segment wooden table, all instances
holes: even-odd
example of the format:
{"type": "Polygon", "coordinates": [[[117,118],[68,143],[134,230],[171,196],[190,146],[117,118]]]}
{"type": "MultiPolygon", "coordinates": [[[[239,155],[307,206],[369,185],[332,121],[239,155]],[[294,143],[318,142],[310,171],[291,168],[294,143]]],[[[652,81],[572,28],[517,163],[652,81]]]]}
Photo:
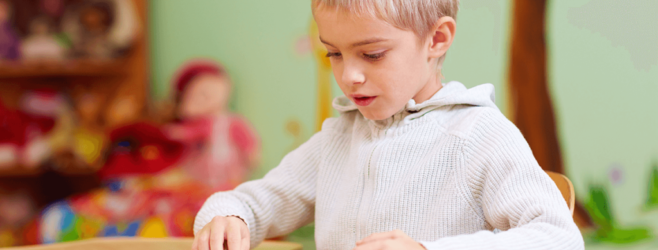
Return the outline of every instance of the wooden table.
{"type": "MultiPolygon", "coordinates": [[[[187,250],[191,249],[193,238],[150,238],[128,237],[113,237],[111,238],[97,238],[70,242],[62,243],[4,248],[4,250],[134,250],[187,250]]],[[[276,241],[265,241],[254,250],[302,250],[302,245],[296,243],[276,241]]]]}

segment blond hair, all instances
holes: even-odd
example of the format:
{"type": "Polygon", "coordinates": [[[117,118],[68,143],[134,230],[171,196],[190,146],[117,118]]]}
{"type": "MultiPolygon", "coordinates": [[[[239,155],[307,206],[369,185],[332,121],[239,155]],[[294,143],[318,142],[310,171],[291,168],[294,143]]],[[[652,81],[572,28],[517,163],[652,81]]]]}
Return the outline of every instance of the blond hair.
{"type": "MultiPolygon", "coordinates": [[[[437,21],[441,18],[447,16],[457,19],[456,18],[459,7],[459,0],[312,0],[312,9],[314,13],[317,7],[334,7],[337,9],[345,10],[358,15],[364,15],[376,17],[400,29],[412,31],[422,40],[429,35],[437,21]]],[[[437,67],[440,69],[445,58],[445,54],[438,60],[437,67]]]]}

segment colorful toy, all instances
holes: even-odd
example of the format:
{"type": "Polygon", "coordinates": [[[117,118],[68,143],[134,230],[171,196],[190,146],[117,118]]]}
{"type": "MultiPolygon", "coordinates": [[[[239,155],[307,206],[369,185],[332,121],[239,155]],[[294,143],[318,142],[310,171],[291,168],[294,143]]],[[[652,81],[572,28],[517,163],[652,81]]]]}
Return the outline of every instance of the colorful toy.
{"type": "Polygon", "coordinates": [[[183,151],[182,144],[168,139],[158,127],[147,123],[136,123],[119,128],[111,132],[110,136],[111,144],[105,166],[101,170],[100,174],[104,179],[157,173],[171,166],[177,162],[181,156],[183,151]]]}

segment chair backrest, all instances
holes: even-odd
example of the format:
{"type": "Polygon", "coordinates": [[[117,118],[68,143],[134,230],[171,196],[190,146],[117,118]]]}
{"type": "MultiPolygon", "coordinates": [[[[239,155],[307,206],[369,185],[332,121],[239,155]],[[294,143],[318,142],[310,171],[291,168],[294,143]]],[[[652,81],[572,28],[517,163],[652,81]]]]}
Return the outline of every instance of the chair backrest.
{"type": "MultiPolygon", "coordinates": [[[[191,249],[193,238],[151,238],[129,237],[117,237],[115,238],[96,238],[84,240],[52,244],[6,248],[2,249],[13,250],[187,250],[191,249]]],[[[253,250],[302,250],[302,245],[296,243],[288,242],[265,241],[253,250]]]]}
{"type": "Polygon", "coordinates": [[[570,180],[565,176],[561,174],[549,171],[545,171],[549,176],[555,183],[560,191],[568,206],[570,210],[573,216],[575,205],[575,195],[573,186],[570,180]]]}

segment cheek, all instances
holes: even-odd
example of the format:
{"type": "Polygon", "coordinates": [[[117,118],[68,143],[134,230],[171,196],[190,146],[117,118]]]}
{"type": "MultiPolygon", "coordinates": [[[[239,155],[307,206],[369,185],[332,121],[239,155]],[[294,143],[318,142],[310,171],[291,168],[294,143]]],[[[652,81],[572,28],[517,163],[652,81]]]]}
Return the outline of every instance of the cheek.
{"type": "Polygon", "coordinates": [[[396,86],[398,93],[414,94],[422,88],[426,84],[427,66],[422,57],[422,55],[416,54],[412,51],[408,51],[406,55],[401,57],[395,62],[394,68],[388,77],[397,82],[396,86]]]}
{"type": "Polygon", "coordinates": [[[344,91],[345,89],[345,84],[343,84],[342,79],[343,69],[342,64],[338,63],[333,63],[332,61],[331,65],[334,78],[339,87],[344,91]]]}

